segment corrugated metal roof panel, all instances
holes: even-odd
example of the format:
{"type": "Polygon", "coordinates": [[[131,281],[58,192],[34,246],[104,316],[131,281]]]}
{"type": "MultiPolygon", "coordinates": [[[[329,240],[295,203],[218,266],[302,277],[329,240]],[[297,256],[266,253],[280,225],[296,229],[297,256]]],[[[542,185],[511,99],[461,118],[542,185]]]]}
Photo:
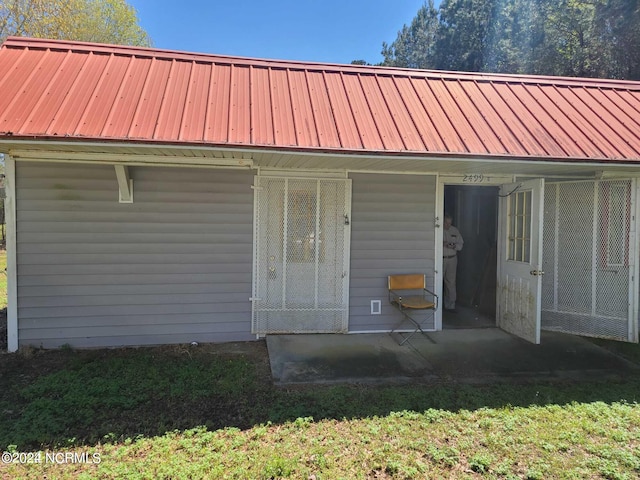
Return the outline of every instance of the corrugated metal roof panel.
{"type": "Polygon", "coordinates": [[[628,145],[631,150],[631,155],[635,152],[640,151],[640,138],[635,137],[626,122],[621,116],[616,106],[608,99],[606,95],[593,96],[588,89],[574,89],[573,94],[577,96],[598,118],[600,118],[609,132],[613,132],[613,135],[617,138],[617,142],[622,142],[628,145]]]}
{"type": "Polygon", "coordinates": [[[424,151],[425,147],[407,108],[402,98],[394,77],[388,76],[378,76],[377,80],[380,91],[381,98],[384,99],[395,128],[395,134],[397,134],[402,142],[404,148],[409,151],[424,151]]]}
{"type": "Polygon", "coordinates": [[[273,116],[269,113],[272,111],[270,90],[269,73],[268,69],[252,68],[251,75],[251,96],[252,100],[251,107],[252,131],[252,143],[263,145],[274,145],[273,116]]]}
{"type": "Polygon", "coordinates": [[[382,142],[383,148],[385,150],[395,151],[408,150],[395,123],[392,112],[400,106],[392,104],[388,106],[386,100],[381,91],[379,85],[379,79],[376,74],[371,76],[360,76],[363,89],[363,93],[366,100],[374,122],[376,131],[382,142]]]}
{"type": "Polygon", "coordinates": [[[596,158],[602,158],[606,149],[605,146],[591,138],[586,123],[573,112],[570,104],[565,100],[563,95],[566,91],[559,91],[553,86],[541,85],[536,88],[526,89],[566,133],[583,155],[596,158]]]}
{"type": "Polygon", "coordinates": [[[231,94],[229,116],[229,121],[228,142],[234,144],[250,144],[251,121],[250,114],[250,66],[240,65],[233,65],[231,72],[231,94]]]}
{"type": "Polygon", "coordinates": [[[358,133],[364,149],[377,151],[386,149],[377,128],[373,115],[366,98],[363,83],[366,84],[371,81],[371,75],[359,75],[350,73],[346,73],[341,76],[345,89],[347,100],[351,110],[358,133]]]}
{"type": "Polygon", "coordinates": [[[357,153],[418,154],[513,157],[534,159],[607,160],[640,161],[640,82],[427,71],[238,58],[141,48],[36,39],[9,38],[0,49],[0,136],[32,139],[102,141],[252,147],[357,153]]]}
{"type": "Polygon", "coordinates": [[[186,94],[186,100],[179,135],[179,140],[184,141],[201,141],[204,135],[204,129],[207,105],[202,99],[206,99],[210,82],[211,69],[208,65],[195,62],[193,62],[186,94]]]}
{"type": "MultiPolygon", "coordinates": [[[[549,154],[540,144],[536,136],[522,123],[521,119],[525,114],[526,110],[519,105],[510,103],[500,94],[493,83],[489,82],[478,82],[474,85],[478,88],[479,93],[486,99],[488,106],[484,105],[480,105],[481,110],[487,117],[487,121],[492,122],[503,122],[504,126],[502,141],[506,143],[508,151],[524,151],[523,155],[534,156],[545,156],[549,154]],[[516,112],[519,107],[521,115],[516,112]],[[491,113],[495,111],[495,116],[491,113]]],[[[509,93],[506,89],[504,94],[508,95],[509,93]]],[[[477,101],[481,103],[482,99],[477,101]]]]}
{"type": "Polygon", "coordinates": [[[91,136],[98,136],[104,128],[105,123],[112,105],[115,103],[119,85],[122,84],[128,63],[126,58],[111,55],[96,86],[94,95],[90,99],[88,104],[83,113],[76,131],[91,136]]]}
{"type": "Polygon", "coordinates": [[[336,124],[328,94],[327,86],[325,82],[324,73],[315,71],[307,71],[307,77],[314,118],[318,134],[318,139],[320,147],[327,148],[340,148],[341,144],[337,129],[336,124]]]}
{"type": "Polygon", "coordinates": [[[584,123],[584,128],[590,133],[591,137],[597,139],[597,143],[604,146],[609,145],[611,153],[623,157],[628,157],[634,155],[634,149],[629,147],[623,136],[610,126],[617,123],[616,119],[609,115],[607,111],[603,108],[599,107],[583,96],[584,89],[575,88],[563,95],[563,100],[569,104],[574,113],[577,122],[584,123]]]}
{"type": "Polygon", "coordinates": [[[102,132],[97,136],[108,138],[125,138],[129,136],[142,93],[152,61],[148,58],[134,59],[127,57],[120,57],[126,64],[126,71],[121,83],[118,86],[118,91],[105,121],[102,132]]]}
{"type": "Polygon", "coordinates": [[[442,105],[439,100],[438,95],[432,88],[431,83],[426,79],[415,79],[413,84],[417,94],[422,104],[434,127],[443,141],[445,146],[445,152],[465,151],[466,147],[463,142],[453,123],[456,119],[442,105]]]}
{"type": "Polygon", "coordinates": [[[228,142],[228,137],[230,106],[231,74],[231,65],[214,65],[212,67],[212,80],[209,90],[207,112],[205,123],[205,130],[204,143],[222,144],[228,142]]]}
{"type": "Polygon", "coordinates": [[[416,143],[417,150],[433,151],[446,152],[446,146],[439,134],[438,130],[432,121],[420,99],[414,87],[412,79],[407,77],[400,77],[396,76],[394,79],[395,86],[398,90],[401,99],[416,129],[422,143],[422,147],[416,143]]]}
{"type": "Polygon", "coordinates": [[[271,94],[275,144],[282,146],[296,146],[295,126],[294,124],[288,75],[288,70],[280,69],[272,69],[270,72],[270,88],[271,94]]]}
{"type": "Polygon", "coordinates": [[[528,155],[530,152],[524,148],[519,140],[514,134],[508,122],[512,115],[509,109],[505,107],[503,103],[494,106],[486,97],[478,82],[460,82],[460,87],[463,91],[460,96],[468,98],[473,102],[474,112],[476,119],[476,124],[485,126],[481,130],[489,129],[482,133],[492,144],[495,151],[500,151],[505,154],[511,153],[520,156],[528,155]]]}
{"type": "Polygon", "coordinates": [[[363,143],[354,118],[354,113],[350,106],[344,83],[340,72],[332,71],[326,71],[324,75],[329,96],[330,107],[334,115],[337,130],[340,140],[340,148],[351,150],[357,150],[365,148],[363,143]]]}
{"type": "MultiPolygon", "coordinates": [[[[448,90],[465,119],[476,134],[479,141],[472,149],[481,151],[484,149],[493,153],[502,154],[508,153],[508,149],[503,145],[496,131],[500,128],[500,122],[489,122],[485,116],[490,115],[490,108],[484,114],[484,110],[479,110],[478,106],[482,100],[482,96],[474,82],[465,81],[461,82],[450,81],[446,83],[448,90]],[[467,84],[468,90],[464,89],[461,84],[467,84]]],[[[515,149],[514,152],[519,150],[515,149]]]]}
{"type": "MultiPolygon", "coordinates": [[[[319,146],[318,135],[311,103],[310,93],[307,85],[306,70],[289,70],[289,80],[292,103],[294,124],[296,135],[296,145],[304,145],[314,147],[319,146]]],[[[268,112],[262,112],[263,115],[268,112]]]]}
{"type": "Polygon", "coordinates": [[[70,84],[63,101],[49,126],[48,133],[61,135],[63,131],[65,136],[88,136],[85,132],[86,125],[80,124],[86,110],[90,105],[90,101],[97,93],[96,88],[110,57],[109,55],[90,53],[83,58],[71,58],[82,63],[79,72],[70,84]]]}
{"type": "Polygon", "coordinates": [[[156,138],[154,133],[159,122],[159,113],[165,94],[173,62],[153,58],[145,79],[145,81],[138,100],[136,110],[129,131],[124,134],[125,138],[136,139],[147,139],[151,140],[156,138]]]}
{"type": "MultiPolygon", "coordinates": [[[[494,86],[505,101],[513,110],[514,114],[519,118],[526,127],[530,135],[537,140],[544,150],[541,155],[545,154],[556,157],[580,157],[581,152],[570,150],[573,144],[555,121],[535,100],[522,85],[518,84],[495,83],[494,86]]],[[[530,89],[537,88],[534,84],[530,89]]]]}

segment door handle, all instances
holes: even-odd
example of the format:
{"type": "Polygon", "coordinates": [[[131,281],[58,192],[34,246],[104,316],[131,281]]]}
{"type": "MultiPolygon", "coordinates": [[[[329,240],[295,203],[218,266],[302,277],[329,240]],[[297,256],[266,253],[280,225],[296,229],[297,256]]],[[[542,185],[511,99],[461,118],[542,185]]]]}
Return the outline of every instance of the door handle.
{"type": "Polygon", "coordinates": [[[530,274],[534,276],[540,276],[544,275],[544,271],[539,270],[535,269],[530,271],[530,274]]]}
{"type": "Polygon", "coordinates": [[[270,266],[268,270],[268,277],[271,279],[275,279],[276,277],[276,270],[274,266],[270,266]]]}

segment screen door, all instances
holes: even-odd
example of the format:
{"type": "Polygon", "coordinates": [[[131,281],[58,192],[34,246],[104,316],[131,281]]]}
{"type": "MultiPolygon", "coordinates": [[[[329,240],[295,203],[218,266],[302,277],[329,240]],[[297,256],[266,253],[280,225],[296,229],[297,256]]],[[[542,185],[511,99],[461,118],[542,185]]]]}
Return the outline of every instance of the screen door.
{"type": "Polygon", "coordinates": [[[545,272],[543,280],[542,329],[581,335],[633,342],[638,342],[637,321],[636,253],[635,194],[636,190],[635,181],[630,179],[569,181],[548,184],[545,188],[544,239],[543,267],[545,272]]]}
{"type": "Polygon", "coordinates": [[[335,333],[347,331],[348,313],[348,285],[350,214],[349,210],[351,181],[347,179],[318,179],[257,176],[255,184],[255,246],[252,332],[258,334],[291,333],[335,333]]]}

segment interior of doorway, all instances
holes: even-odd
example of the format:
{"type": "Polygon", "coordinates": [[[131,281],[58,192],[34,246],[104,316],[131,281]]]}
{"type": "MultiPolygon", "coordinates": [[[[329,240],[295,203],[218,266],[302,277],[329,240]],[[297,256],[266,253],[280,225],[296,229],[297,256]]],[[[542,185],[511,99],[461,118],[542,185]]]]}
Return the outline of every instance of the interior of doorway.
{"type": "Polygon", "coordinates": [[[464,241],[464,248],[458,253],[456,313],[443,312],[442,327],[446,329],[455,328],[487,328],[496,326],[496,299],[498,212],[499,186],[446,185],[444,189],[444,212],[452,217],[454,226],[458,228],[464,241]]]}

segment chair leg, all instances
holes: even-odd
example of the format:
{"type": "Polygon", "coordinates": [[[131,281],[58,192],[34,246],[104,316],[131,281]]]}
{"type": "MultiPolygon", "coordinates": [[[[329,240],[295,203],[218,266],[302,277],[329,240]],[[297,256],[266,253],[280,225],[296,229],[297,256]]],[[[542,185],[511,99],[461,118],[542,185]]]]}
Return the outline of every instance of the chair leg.
{"type": "Polygon", "coordinates": [[[424,335],[425,333],[422,328],[421,323],[416,320],[406,313],[405,309],[399,308],[399,311],[403,314],[403,319],[391,330],[390,335],[396,332],[399,326],[407,319],[414,327],[414,331],[405,333],[408,333],[405,338],[404,333],[398,332],[396,333],[403,339],[398,345],[402,346],[409,341],[409,339],[419,332],[424,335]]]}

